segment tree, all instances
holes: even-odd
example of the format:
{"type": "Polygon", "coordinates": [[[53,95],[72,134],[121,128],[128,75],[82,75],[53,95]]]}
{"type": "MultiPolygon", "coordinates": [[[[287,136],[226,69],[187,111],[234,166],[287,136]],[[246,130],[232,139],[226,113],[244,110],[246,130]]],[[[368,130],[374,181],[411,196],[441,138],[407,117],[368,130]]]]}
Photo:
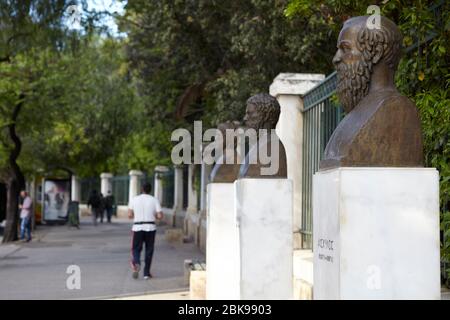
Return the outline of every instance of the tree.
{"type": "Polygon", "coordinates": [[[92,27],[95,23],[95,16],[86,16],[85,31],[69,31],[65,23],[65,13],[71,1],[56,0],[52,1],[13,0],[0,2],[0,40],[0,129],[0,170],[8,188],[6,225],[3,242],[13,241],[17,238],[18,204],[19,191],[25,187],[25,175],[60,168],[68,169],[81,174],[96,174],[117,164],[111,161],[124,139],[132,131],[134,107],[138,105],[133,85],[123,59],[122,40],[100,37],[92,27]]]}
{"type": "Polygon", "coordinates": [[[20,55],[26,52],[30,52],[34,49],[52,46],[57,47],[59,38],[61,34],[62,14],[66,5],[66,1],[34,1],[30,0],[20,1],[11,0],[0,2],[0,20],[2,27],[0,33],[1,42],[0,49],[0,68],[10,75],[12,82],[4,84],[0,99],[0,108],[3,131],[2,140],[4,151],[6,150],[8,155],[7,212],[4,241],[11,241],[16,238],[17,228],[17,214],[18,196],[20,189],[24,188],[25,182],[24,176],[17,162],[19,156],[22,149],[22,142],[17,133],[17,123],[30,95],[34,89],[31,85],[34,80],[34,75],[29,73],[29,69],[20,64],[25,61],[20,55]],[[25,85],[19,81],[21,76],[30,86],[25,85]]]}

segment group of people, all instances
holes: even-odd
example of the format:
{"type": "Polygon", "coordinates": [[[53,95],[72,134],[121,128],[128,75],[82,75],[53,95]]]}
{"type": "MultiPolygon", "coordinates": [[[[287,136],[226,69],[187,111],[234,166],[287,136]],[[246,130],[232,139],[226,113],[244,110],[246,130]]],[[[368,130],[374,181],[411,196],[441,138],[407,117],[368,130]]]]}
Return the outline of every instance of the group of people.
{"type": "MultiPolygon", "coordinates": [[[[129,219],[133,219],[132,232],[132,249],[131,258],[132,275],[134,279],[137,279],[141,268],[141,251],[145,246],[145,253],[143,273],[144,279],[149,279],[153,277],[150,271],[154,249],[156,230],[156,221],[163,219],[163,215],[160,203],[156,198],[150,195],[152,188],[151,183],[146,183],[142,188],[142,193],[131,200],[128,207],[128,215],[129,219]]],[[[88,200],[88,206],[91,210],[95,226],[99,217],[101,222],[103,222],[105,211],[107,216],[107,221],[110,222],[113,214],[115,202],[114,197],[110,190],[105,198],[102,194],[93,189],[88,200]]],[[[20,225],[20,238],[27,241],[31,241],[31,216],[33,200],[24,189],[21,193],[21,200],[19,205],[21,222],[20,225]]]]}
{"type": "Polygon", "coordinates": [[[94,224],[96,225],[99,218],[102,224],[103,223],[104,217],[106,211],[107,221],[109,223],[111,223],[112,216],[114,211],[115,199],[110,190],[105,198],[103,194],[98,192],[94,189],[91,194],[88,200],[87,205],[91,208],[91,212],[94,224]]]}

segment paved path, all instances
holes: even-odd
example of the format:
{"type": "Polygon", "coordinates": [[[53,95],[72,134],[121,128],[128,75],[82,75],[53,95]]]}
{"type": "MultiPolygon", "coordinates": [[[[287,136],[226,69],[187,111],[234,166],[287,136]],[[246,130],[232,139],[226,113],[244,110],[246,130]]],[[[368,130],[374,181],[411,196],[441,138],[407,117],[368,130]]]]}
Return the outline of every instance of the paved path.
{"type": "Polygon", "coordinates": [[[141,277],[136,280],[132,279],[129,266],[131,233],[129,221],[117,221],[110,224],[99,224],[95,227],[87,220],[82,220],[81,229],[70,229],[66,226],[41,226],[36,233],[35,238],[32,242],[0,245],[0,299],[69,299],[108,298],[130,296],[137,296],[187,290],[183,282],[183,260],[188,259],[195,259],[204,260],[204,256],[193,243],[173,245],[166,242],[164,238],[164,227],[159,228],[156,238],[155,251],[152,268],[153,279],[145,280],[141,277]],[[69,276],[66,272],[69,265],[79,265],[81,272],[81,290],[67,290],[66,281],[69,276]]]}
{"type": "MultiPolygon", "coordinates": [[[[30,243],[19,243],[0,245],[0,299],[90,299],[94,298],[115,299],[135,299],[139,300],[156,299],[189,299],[188,291],[183,282],[183,259],[195,259],[204,260],[204,256],[193,244],[171,245],[164,240],[164,227],[160,227],[157,234],[152,272],[155,277],[148,281],[141,279],[136,280],[132,279],[129,267],[130,247],[130,221],[117,221],[112,224],[99,224],[96,228],[87,220],[82,220],[81,230],[69,229],[65,226],[40,226],[34,235],[35,239],[30,243]],[[66,272],[68,265],[78,265],[81,270],[81,290],[67,290],[66,285],[67,276],[66,272]]],[[[450,300],[450,290],[442,289],[442,300],[450,300]]]]}

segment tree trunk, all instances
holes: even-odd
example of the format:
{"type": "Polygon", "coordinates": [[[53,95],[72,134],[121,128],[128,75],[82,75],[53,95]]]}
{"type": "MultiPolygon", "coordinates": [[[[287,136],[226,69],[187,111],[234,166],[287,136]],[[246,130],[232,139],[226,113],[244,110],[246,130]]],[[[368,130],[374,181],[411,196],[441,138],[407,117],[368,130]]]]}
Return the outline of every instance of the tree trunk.
{"type": "Polygon", "coordinates": [[[24,101],[25,96],[22,93],[19,97],[19,101],[14,108],[11,119],[11,123],[8,127],[9,132],[9,136],[12,141],[14,146],[9,155],[9,164],[10,176],[7,187],[7,200],[6,223],[4,232],[3,243],[17,240],[17,230],[19,218],[18,207],[18,201],[20,192],[25,186],[25,178],[17,162],[17,160],[20,154],[22,145],[21,141],[16,132],[16,122],[24,101]]]}
{"type": "Polygon", "coordinates": [[[19,217],[18,206],[18,202],[20,190],[17,180],[14,178],[10,178],[7,185],[7,198],[6,219],[6,223],[4,231],[3,243],[14,241],[18,239],[18,225],[19,217]]]}

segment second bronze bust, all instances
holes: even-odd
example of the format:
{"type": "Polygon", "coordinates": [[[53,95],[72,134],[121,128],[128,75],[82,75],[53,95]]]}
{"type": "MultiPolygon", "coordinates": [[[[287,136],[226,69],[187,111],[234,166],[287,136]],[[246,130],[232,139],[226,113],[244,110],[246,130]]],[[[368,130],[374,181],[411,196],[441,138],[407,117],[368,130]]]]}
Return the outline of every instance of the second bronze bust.
{"type": "Polygon", "coordinates": [[[286,153],[283,144],[275,134],[271,136],[271,130],[274,131],[280,115],[280,106],[277,100],[269,94],[261,93],[253,96],[247,100],[246,113],[244,120],[246,127],[256,130],[257,132],[261,129],[267,129],[267,137],[262,137],[258,134],[258,142],[249,146],[249,151],[246,156],[244,162],[241,166],[239,174],[239,178],[287,178],[287,166],[286,153]],[[272,162],[271,164],[262,163],[259,155],[262,154],[268,155],[272,162]],[[276,169],[273,174],[263,174],[265,168],[275,165],[276,169]],[[278,144],[278,154],[271,154],[272,144],[278,144]],[[257,163],[250,163],[249,159],[257,159],[257,163]]]}

